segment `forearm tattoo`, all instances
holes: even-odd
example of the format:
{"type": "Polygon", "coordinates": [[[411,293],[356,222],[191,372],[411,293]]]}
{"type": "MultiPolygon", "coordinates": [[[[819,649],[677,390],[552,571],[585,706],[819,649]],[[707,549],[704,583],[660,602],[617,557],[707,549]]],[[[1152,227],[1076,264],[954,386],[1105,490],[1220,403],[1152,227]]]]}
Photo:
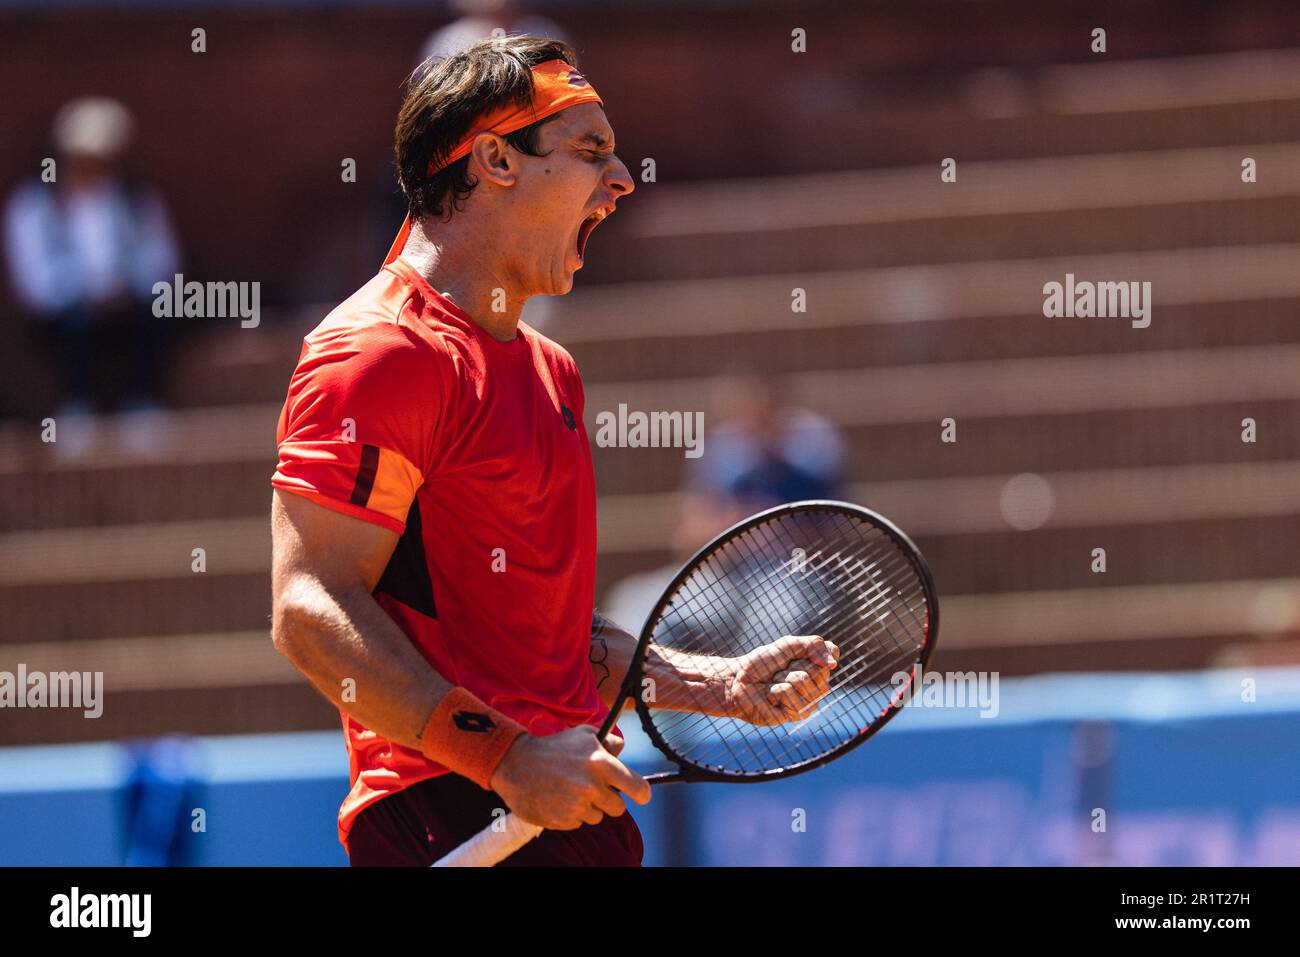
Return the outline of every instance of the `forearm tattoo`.
{"type": "Polygon", "coordinates": [[[605,663],[608,656],[608,648],[606,640],[601,637],[608,623],[606,619],[597,612],[593,611],[591,630],[589,660],[592,664],[596,679],[597,688],[601,687],[606,679],[611,678],[611,671],[605,663]]]}

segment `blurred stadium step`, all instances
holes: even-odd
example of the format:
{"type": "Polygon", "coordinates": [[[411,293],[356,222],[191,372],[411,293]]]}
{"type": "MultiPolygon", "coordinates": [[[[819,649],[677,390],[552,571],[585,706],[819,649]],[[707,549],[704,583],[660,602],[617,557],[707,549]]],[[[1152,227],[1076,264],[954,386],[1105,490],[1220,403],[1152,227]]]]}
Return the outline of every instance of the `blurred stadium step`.
{"type": "Polygon", "coordinates": [[[994,595],[952,595],[945,598],[942,609],[945,646],[954,650],[976,647],[988,648],[1098,641],[1112,642],[1136,639],[1169,640],[1231,634],[1255,634],[1278,637],[1294,636],[1300,625],[1300,578],[1270,580],[1231,580],[1219,582],[1144,586],[1109,586],[1104,588],[1005,593],[994,595]]]}
{"type": "Polygon", "coordinates": [[[1205,55],[1080,63],[1014,63],[1014,55],[1003,65],[949,73],[861,77],[857,84],[846,83],[841,93],[853,99],[855,122],[851,130],[842,123],[843,98],[804,99],[787,107],[799,111],[809,141],[804,149],[822,148],[833,155],[851,155],[872,166],[897,166],[952,155],[981,160],[1086,154],[1253,143],[1265,129],[1276,142],[1300,139],[1300,91],[1294,50],[1256,50],[1205,55]]]}
{"type": "MultiPolygon", "coordinates": [[[[856,483],[846,496],[892,517],[920,542],[949,594],[997,591],[1009,582],[1045,589],[1077,586],[1096,579],[1089,571],[1092,548],[1105,547],[1111,556],[1108,582],[1129,583],[1213,580],[1268,571],[1291,559],[1300,530],[1300,461],[1047,472],[1028,480],[1007,474],[856,483]],[[1230,541],[1251,541],[1251,552],[1223,547],[1230,541]]],[[[270,531],[265,516],[239,519],[15,532],[0,536],[0,604],[7,609],[3,643],[82,640],[95,636],[269,628],[270,531]],[[206,572],[193,571],[194,548],[205,549],[206,572]]],[[[604,496],[600,509],[598,594],[618,576],[666,560],[677,515],[676,494],[604,496]]]]}
{"type": "MultiPolygon", "coordinates": [[[[947,594],[987,595],[1030,590],[1092,589],[1100,592],[1119,587],[1270,577],[1291,558],[1300,529],[1300,516],[1292,514],[1163,521],[1156,515],[1148,522],[1045,527],[1028,531],[1016,531],[1007,524],[976,533],[915,532],[911,534],[930,564],[944,596],[945,636],[951,626],[946,614],[947,594]],[[1105,548],[1106,573],[1092,572],[1096,548],[1105,548]],[[1252,549],[1244,554],[1229,545],[1237,541],[1252,541],[1252,549]]],[[[667,542],[657,552],[613,551],[602,553],[598,594],[622,577],[650,568],[675,565],[674,555],[667,542]]],[[[874,508],[872,500],[858,500],[874,508]]]]}
{"type": "MultiPolygon", "coordinates": [[[[850,476],[870,476],[873,481],[979,476],[995,470],[1013,474],[1038,471],[1049,461],[1053,470],[1152,467],[1280,460],[1300,457],[1300,431],[1291,427],[1300,417],[1300,402],[1294,399],[1033,415],[957,415],[959,441],[949,444],[941,443],[939,418],[923,422],[872,424],[839,423],[850,476]],[[1241,442],[1242,421],[1250,417],[1268,436],[1263,445],[1241,442]]],[[[671,492],[682,486],[689,463],[682,449],[638,449],[635,456],[621,448],[594,448],[598,492],[605,495],[671,492]]]]}
{"type": "MultiPolygon", "coordinates": [[[[1027,450],[1055,450],[1055,468],[1292,458],[1300,452],[1300,437],[1292,428],[1300,398],[1300,344],[941,363],[800,372],[777,380],[784,396],[821,414],[846,432],[853,474],[876,479],[972,474],[998,469],[1031,471],[1036,461],[1027,450]],[[958,442],[946,446],[938,440],[941,419],[958,419],[958,442]],[[1241,422],[1248,417],[1257,421],[1261,445],[1240,442],[1241,422]]],[[[276,404],[179,410],[159,434],[149,463],[108,445],[88,462],[60,463],[27,431],[11,424],[0,439],[7,452],[0,463],[0,527],[16,530],[264,516],[268,510],[276,404]]],[[[685,465],[682,449],[641,449],[634,455],[598,446],[596,416],[619,410],[704,412],[707,428],[722,377],[592,384],[587,387],[587,417],[601,494],[666,491],[677,487],[685,465]]]]}
{"type": "Polygon", "coordinates": [[[10,659],[24,662],[29,670],[103,672],[109,692],[152,691],[171,689],[277,685],[291,684],[299,673],[273,646],[267,630],[258,631],[109,638],[86,641],[63,641],[5,644],[5,654],[10,659]]]}
{"type": "MultiPolygon", "coordinates": [[[[773,344],[794,335],[789,356],[806,359],[796,336],[821,337],[823,354],[831,341],[840,345],[841,363],[877,364],[874,352],[929,362],[932,351],[957,358],[963,345],[982,356],[1006,347],[1014,354],[1079,349],[1111,339],[1110,349],[1143,349],[1169,335],[1168,345],[1198,342],[1202,330],[1210,341],[1265,341],[1270,329],[1290,338],[1298,334],[1284,319],[1300,297],[1300,242],[1249,245],[890,267],[728,278],[626,283],[584,289],[555,304],[555,316],[542,331],[566,346],[582,362],[586,382],[670,374],[674,368],[711,363],[713,368],[771,354],[773,344]],[[1150,282],[1155,310],[1150,328],[1133,330],[1125,319],[1044,319],[1043,284],[1064,281],[1068,273],[1082,280],[1107,279],[1150,282]],[[808,312],[791,312],[791,293],[796,288],[807,290],[808,312]],[[1242,321],[1243,332],[1215,330],[1215,317],[1242,321]],[[1179,329],[1189,318],[1197,328],[1179,329]]],[[[176,373],[184,405],[203,406],[282,401],[302,337],[330,311],[323,306],[294,313],[283,325],[267,330],[257,350],[240,346],[214,356],[192,349],[176,373]]],[[[258,329],[226,332],[224,340],[257,338],[258,329]]]]}
{"type": "Polygon", "coordinates": [[[727,333],[735,336],[816,327],[829,332],[857,326],[890,326],[1005,316],[1022,316],[1024,322],[1057,328],[1075,324],[1104,328],[1123,324],[1123,320],[1043,318],[1043,285],[1067,277],[1151,282],[1156,309],[1197,304],[1233,304],[1243,308],[1271,300],[1300,298],[1300,242],[1178,249],[1138,250],[1129,252],[781,274],[757,277],[628,283],[592,288],[569,296],[548,333],[572,350],[593,342],[622,341],[634,349],[642,339],[677,338],[679,351],[694,348],[692,340],[727,333]],[[793,289],[807,290],[808,312],[794,313],[791,308],[793,289]]]}
{"type": "Polygon", "coordinates": [[[788,272],[1039,256],[1083,255],[1113,251],[1294,241],[1300,233],[1295,212],[1300,205],[1300,143],[1281,143],[1001,161],[960,163],[957,183],[941,184],[938,165],[664,185],[636,205],[633,215],[612,221],[610,241],[617,241],[624,254],[600,260],[596,276],[601,282],[701,278],[788,272]],[[1266,174],[1249,184],[1241,182],[1242,160],[1249,155],[1266,174]]]}
{"type": "Polygon", "coordinates": [[[123,579],[7,586],[0,585],[0,601],[5,609],[4,629],[0,633],[0,644],[121,638],[144,634],[175,635],[223,630],[240,631],[261,629],[269,637],[271,602],[269,555],[265,566],[253,572],[193,574],[186,578],[123,579]]]}
{"type": "MultiPolygon", "coordinates": [[[[845,490],[846,498],[886,514],[917,538],[946,534],[981,535],[1016,528],[1097,528],[1229,518],[1282,517],[1300,515],[1300,461],[1292,461],[1038,472],[1032,482],[1012,485],[1017,475],[1006,474],[851,483],[845,490]]],[[[600,547],[603,554],[668,548],[679,499],[675,493],[605,496],[601,502],[600,547]]],[[[1179,555],[1189,563],[1196,561],[1196,555],[1179,555]]]]}
{"type": "MultiPolygon", "coordinates": [[[[1032,414],[986,406],[984,410],[958,414],[958,443],[939,442],[940,417],[919,421],[856,422],[852,406],[829,417],[840,427],[847,451],[849,474],[877,480],[983,475],[993,469],[1011,473],[1035,471],[1048,455],[1055,469],[1167,466],[1196,462],[1204,464],[1300,458],[1300,433],[1289,426],[1300,417],[1300,397],[1272,399],[1260,397],[1211,403],[1171,396],[1168,404],[1148,408],[1065,411],[1032,414]],[[1256,421],[1262,444],[1240,442],[1241,422],[1248,416],[1256,421]]],[[[139,464],[0,473],[0,525],[12,531],[261,517],[269,513],[269,479],[276,462],[259,452],[248,459],[232,447],[232,461],[193,465],[180,461],[163,465],[139,464]]],[[[680,448],[628,450],[593,447],[598,489],[602,495],[670,492],[679,488],[689,461],[680,448]]],[[[1263,390],[1258,378],[1239,378],[1242,391],[1263,390]]],[[[595,434],[594,409],[587,425],[595,434]]]]}
{"type": "MultiPolygon", "coordinates": [[[[920,422],[936,424],[946,416],[980,418],[1130,410],[1233,402],[1286,400],[1300,397],[1300,345],[1170,350],[1156,352],[904,365],[886,368],[806,371],[780,378],[780,389],[788,402],[817,411],[843,426],[920,422]]],[[[602,410],[616,412],[620,403],[639,410],[706,410],[719,381],[699,378],[592,385],[586,388],[586,410],[589,417],[602,410]]]]}
{"type": "MultiPolygon", "coordinates": [[[[1265,300],[1166,305],[1157,300],[1156,318],[1148,329],[1134,330],[1127,324],[1045,319],[1041,314],[1004,314],[919,322],[875,323],[865,313],[862,323],[828,329],[807,316],[799,316],[809,324],[739,333],[733,330],[701,331],[684,344],[669,336],[574,341],[571,348],[588,388],[610,383],[713,376],[730,371],[760,370],[769,375],[820,369],[865,369],[883,366],[1056,356],[1109,355],[1173,349],[1300,343],[1300,297],[1265,300]]],[[[550,334],[567,340],[559,324],[550,334]]]]}
{"type": "Polygon", "coordinates": [[[339,715],[312,686],[299,676],[279,685],[234,685],[226,687],[180,688],[114,692],[111,685],[107,688],[105,711],[98,719],[86,719],[81,710],[61,708],[8,710],[4,728],[0,732],[0,744],[38,744],[81,741],[146,738],[168,735],[214,735],[340,729],[339,715]]]}

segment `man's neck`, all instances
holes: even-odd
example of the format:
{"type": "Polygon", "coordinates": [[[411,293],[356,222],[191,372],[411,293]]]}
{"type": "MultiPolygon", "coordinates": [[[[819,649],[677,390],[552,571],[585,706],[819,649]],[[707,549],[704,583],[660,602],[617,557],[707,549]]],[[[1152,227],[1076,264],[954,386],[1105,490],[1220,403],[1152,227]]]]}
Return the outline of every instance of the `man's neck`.
{"type": "MultiPolygon", "coordinates": [[[[503,281],[498,267],[477,254],[482,245],[468,238],[465,218],[458,216],[447,223],[440,223],[430,232],[419,221],[413,222],[402,257],[426,279],[433,288],[470,316],[474,322],[499,341],[510,341],[515,338],[525,298],[512,295],[508,284],[503,281]]],[[[472,230],[479,237],[485,232],[479,227],[472,230]]]]}

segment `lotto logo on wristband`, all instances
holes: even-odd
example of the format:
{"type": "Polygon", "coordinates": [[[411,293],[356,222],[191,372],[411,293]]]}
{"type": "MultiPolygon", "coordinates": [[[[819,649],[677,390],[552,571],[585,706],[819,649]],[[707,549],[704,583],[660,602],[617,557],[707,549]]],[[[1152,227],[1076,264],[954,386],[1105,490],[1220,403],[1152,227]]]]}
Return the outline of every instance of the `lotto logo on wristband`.
{"type": "Polygon", "coordinates": [[[525,732],[522,725],[491,707],[464,688],[454,687],[444,695],[432,712],[420,736],[421,751],[432,760],[488,789],[495,770],[516,739],[525,732]]]}
{"type": "Polygon", "coordinates": [[[460,711],[453,715],[453,721],[459,730],[471,732],[485,732],[493,730],[497,727],[488,714],[460,711]]]}

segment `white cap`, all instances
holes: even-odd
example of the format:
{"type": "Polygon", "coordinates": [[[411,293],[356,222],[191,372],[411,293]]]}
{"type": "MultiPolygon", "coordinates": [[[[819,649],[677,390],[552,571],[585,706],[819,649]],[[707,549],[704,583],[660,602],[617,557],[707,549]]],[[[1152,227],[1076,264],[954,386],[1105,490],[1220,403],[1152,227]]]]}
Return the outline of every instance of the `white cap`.
{"type": "Polygon", "coordinates": [[[131,140],[134,124],[131,114],[125,106],[115,100],[101,97],[87,97],[71,101],[60,109],[54,121],[53,132],[55,144],[60,151],[68,154],[92,156],[101,159],[112,159],[122,155],[131,140]]]}

